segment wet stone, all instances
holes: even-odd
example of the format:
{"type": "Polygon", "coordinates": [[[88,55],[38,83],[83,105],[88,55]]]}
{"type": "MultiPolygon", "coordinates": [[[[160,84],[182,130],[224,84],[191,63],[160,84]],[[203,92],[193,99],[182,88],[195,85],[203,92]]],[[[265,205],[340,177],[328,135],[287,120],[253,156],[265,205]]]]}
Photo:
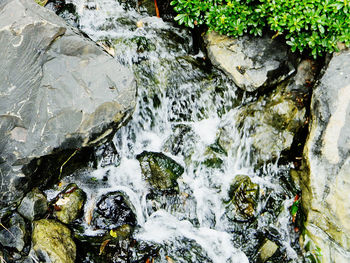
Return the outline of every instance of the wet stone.
{"type": "Polygon", "coordinates": [[[235,178],[233,183],[230,188],[229,193],[229,197],[230,199],[226,207],[226,213],[228,218],[239,221],[246,221],[251,219],[256,216],[256,209],[258,201],[259,193],[259,186],[251,181],[250,176],[243,175],[239,175],[235,177],[235,178]]]}
{"type": "Polygon", "coordinates": [[[0,244],[5,247],[10,248],[15,248],[18,252],[22,251],[25,245],[26,231],[26,225],[24,220],[18,213],[14,213],[10,218],[5,230],[2,226],[2,230],[0,232],[0,244]]]}
{"type": "Polygon", "coordinates": [[[189,263],[193,263],[202,262],[211,263],[213,262],[204,249],[194,240],[186,238],[182,238],[174,241],[170,241],[162,247],[162,251],[161,255],[156,258],[161,262],[168,262],[189,263]]]}
{"type": "Polygon", "coordinates": [[[36,220],[42,217],[47,213],[48,207],[47,200],[44,194],[37,189],[34,189],[24,197],[18,208],[18,211],[22,216],[31,221],[36,220]]]}
{"type": "Polygon", "coordinates": [[[153,152],[148,152],[144,151],[144,152],[138,155],[137,158],[139,160],[142,172],[145,179],[150,185],[154,190],[174,190],[177,186],[176,180],[183,174],[184,168],[169,157],[161,153],[153,152]]]}
{"type": "Polygon", "coordinates": [[[271,241],[268,239],[266,239],[263,244],[259,250],[259,258],[258,262],[263,263],[265,262],[275,254],[278,248],[278,245],[272,241],[271,241]]]}
{"type": "Polygon", "coordinates": [[[77,261],[80,262],[108,263],[111,262],[115,263],[116,262],[125,263],[130,262],[130,256],[131,254],[130,249],[134,244],[135,241],[131,238],[133,228],[128,225],[123,225],[119,227],[109,231],[102,235],[96,236],[89,236],[77,234],[75,236],[77,240],[77,261]]]}
{"type": "Polygon", "coordinates": [[[137,222],[135,214],[132,209],[132,206],[122,192],[111,192],[101,197],[97,204],[95,212],[93,218],[93,224],[98,228],[102,229],[111,230],[119,227],[126,224],[130,226],[136,226],[137,222]]]}
{"type": "Polygon", "coordinates": [[[57,196],[57,200],[54,204],[54,214],[57,218],[57,219],[66,224],[73,222],[75,220],[81,215],[86,198],[84,191],[78,188],[76,184],[70,184],[57,196]]]}
{"type": "Polygon", "coordinates": [[[56,221],[47,219],[42,219],[33,223],[33,227],[32,240],[33,248],[38,257],[41,262],[66,263],[74,263],[76,256],[76,246],[71,237],[71,231],[67,227],[60,223],[56,221]]]}
{"type": "Polygon", "coordinates": [[[120,156],[117,151],[113,143],[112,142],[110,143],[104,144],[100,146],[95,150],[95,154],[98,166],[103,167],[110,165],[114,165],[118,166],[120,162],[120,156]]]}

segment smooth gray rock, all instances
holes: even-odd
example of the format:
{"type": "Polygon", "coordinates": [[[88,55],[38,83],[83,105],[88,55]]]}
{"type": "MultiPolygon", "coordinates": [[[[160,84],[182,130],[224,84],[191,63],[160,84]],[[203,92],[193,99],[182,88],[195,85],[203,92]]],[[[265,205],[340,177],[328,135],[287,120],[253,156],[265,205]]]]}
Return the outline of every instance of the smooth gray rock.
{"type": "Polygon", "coordinates": [[[306,240],[311,239],[322,253],[322,262],[350,262],[350,147],[350,50],[333,55],[327,69],[318,86],[313,93],[311,107],[311,124],[308,138],[304,151],[304,158],[306,162],[306,172],[302,173],[302,198],[307,217],[305,225],[307,235],[306,240]]]}
{"type": "MultiPolygon", "coordinates": [[[[84,38],[77,30],[72,28],[62,19],[50,11],[38,5],[33,0],[8,0],[0,4],[0,166],[1,183],[0,188],[0,208],[11,205],[15,201],[19,201],[23,194],[30,189],[31,179],[29,174],[24,172],[23,167],[29,164],[32,159],[70,149],[75,149],[97,145],[105,141],[130,117],[135,105],[135,97],[136,89],[133,74],[125,67],[120,64],[89,39],[84,38]]],[[[46,175],[42,174],[35,179],[37,183],[46,175]]]]}
{"type": "Polygon", "coordinates": [[[48,210],[48,206],[46,197],[37,189],[33,189],[33,191],[29,192],[22,200],[18,208],[18,211],[22,216],[31,221],[39,219],[46,214],[48,210]]]}
{"type": "Polygon", "coordinates": [[[224,71],[228,76],[232,78],[236,85],[242,89],[251,92],[255,91],[261,87],[277,84],[292,74],[295,70],[293,66],[289,61],[287,47],[282,45],[278,42],[273,40],[267,36],[261,37],[249,37],[245,36],[236,38],[220,35],[215,32],[210,32],[205,37],[206,45],[209,58],[213,64],[224,71]]]}

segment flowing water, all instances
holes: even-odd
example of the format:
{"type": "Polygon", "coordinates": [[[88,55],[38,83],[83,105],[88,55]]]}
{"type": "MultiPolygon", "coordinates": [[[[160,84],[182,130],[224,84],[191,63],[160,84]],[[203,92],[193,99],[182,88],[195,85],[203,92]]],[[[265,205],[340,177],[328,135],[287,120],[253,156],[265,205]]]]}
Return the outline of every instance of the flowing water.
{"type": "MultiPolygon", "coordinates": [[[[158,246],[159,250],[155,262],[213,262],[217,263],[232,262],[256,262],[259,248],[267,236],[279,246],[275,262],[298,262],[297,235],[293,230],[289,208],[293,202],[293,195],[285,184],[289,179],[290,165],[278,165],[277,162],[266,164],[259,164],[258,159],[251,146],[251,140],[247,132],[248,121],[239,127],[235,122],[239,113],[237,109],[257,99],[255,96],[243,93],[219,71],[209,65],[203,53],[193,54],[191,35],[189,31],[179,28],[156,17],[150,17],[144,9],[133,2],[128,1],[124,3],[113,0],[72,0],[79,16],[80,29],[95,41],[103,44],[116,59],[128,67],[135,73],[138,89],[136,109],[130,122],[115,134],[114,142],[118,155],[109,166],[101,161],[96,169],[66,178],[82,187],[89,197],[85,209],[87,214],[101,195],[110,192],[121,191],[127,196],[136,214],[138,226],[133,234],[136,241],[158,246]],[[165,195],[153,201],[148,198],[150,191],[147,182],[143,179],[139,162],[135,157],[144,151],[161,152],[183,166],[185,171],[178,180],[179,195],[165,195]],[[255,208],[253,220],[239,220],[232,218],[227,210],[228,195],[230,186],[237,175],[247,175],[252,182],[259,185],[258,196],[258,203],[255,208]]],[[[98,235],[99,231],[82,222],[85,235],[98,235]]],[[[86,257],[85,262],[94,261],[86,257]]]]}

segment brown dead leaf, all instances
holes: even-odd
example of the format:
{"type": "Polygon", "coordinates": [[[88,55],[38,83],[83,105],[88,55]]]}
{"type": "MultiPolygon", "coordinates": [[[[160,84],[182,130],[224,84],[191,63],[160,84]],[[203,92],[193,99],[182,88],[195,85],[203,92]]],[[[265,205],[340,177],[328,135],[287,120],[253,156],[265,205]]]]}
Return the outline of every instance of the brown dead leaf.
{"type": "Polygon", "coordinates": [[[166,258],[168,262],[169,263],[174,263],[173,259],[168,256],[166,256],[166,258]]]}
{"type": "Polygon", "coordinates": [[[111,240],[108,239],[103,242],[102,243],[100,247],[100,250],[99,255],[103,255],[102,254],[105,248],[109,242],[111,240]]]}

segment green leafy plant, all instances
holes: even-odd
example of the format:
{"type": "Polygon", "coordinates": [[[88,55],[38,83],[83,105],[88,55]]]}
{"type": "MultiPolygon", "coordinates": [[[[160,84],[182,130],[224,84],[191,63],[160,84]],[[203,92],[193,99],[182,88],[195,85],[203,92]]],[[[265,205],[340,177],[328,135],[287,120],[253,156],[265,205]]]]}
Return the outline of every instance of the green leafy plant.
{"type": "Polygon", "coordinates": [[[337,42],[343,42],[346,46],[350,46],[350,0],[209,0],[205,1],[197,0],[173,0],[171,3],[178,14],[174,19],[180,23],[192,28],[197,25],[205,24],[210,29],[226,35],[237,37],[247,33],[254,35],[262,35],[263,31],[270,30],[274,32],[274,37],[282,36],[293,52],[298,51],[302,52],[305,51],[309,52],[315,57],[320,56],[328,52],[337,51],[337,42]]]}

